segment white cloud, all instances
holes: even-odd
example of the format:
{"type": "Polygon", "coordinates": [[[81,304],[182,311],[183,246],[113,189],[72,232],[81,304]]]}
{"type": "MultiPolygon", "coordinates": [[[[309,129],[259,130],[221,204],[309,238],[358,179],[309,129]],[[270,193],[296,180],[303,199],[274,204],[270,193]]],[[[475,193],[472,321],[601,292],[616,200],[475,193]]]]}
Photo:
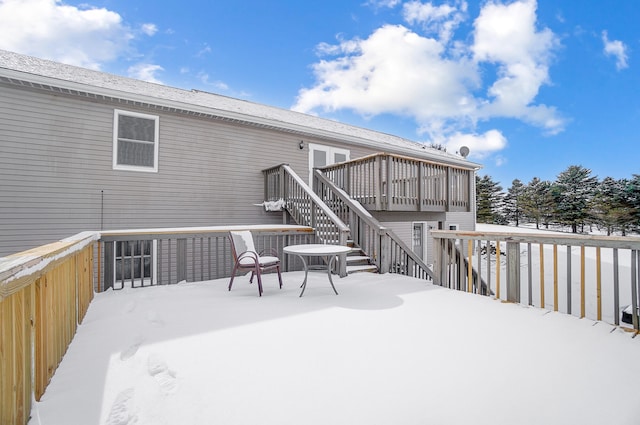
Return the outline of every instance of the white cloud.
{"type": "Polygon", "coordinates": [[[428,33],[437,34],[441,41],[446,42],[451,38],[453,32],[465,18],[465,13],[467,10],[467,2],[459,0],[451,3],[434,6],[432,2],[423,3],[414,0],[404,4],[403,9],[403,16],[406,22],[412,25],[420,24],[428,33]]]}
{"type": "Polygon", "coordinates": [[[164,70],[161,66],[153,64],[141,63],[132,66],[128,68],[127,72],[129,77],[145,81],[160,84],[164,84],[158,79],[157,79],[155,74],[164,70]]]}
{"type": "Polygon", "coordinates": [[[523,0],[507,5],[497,3],[487,3],[475,21],[474,43],[472,49],[476,61],[491,63],[497,65],[497,79],[488,89],[489,101],[478,110],[478,117],[485,118],[499,116],[516,118],[543,127],[547,132],[554,133],[562,130],[563,123],[555,109],[541,105],[535,107],[534,102],[541,86],[549,83],[549,66],[553,51],[559,44],[557,37],[548,29],[537,31],[536,26],[536,0],[523,0]]]}
{"type": "Polygon", "coordinates": [[[120,15],[103,8],[80,8],[68,5],[59,0],[0,0],[0,48],[7,50],[36,56],[94,69],[99,69],[101,63],[113,60],[127,49],[133,34],[131,30],[123,24],[120,15]]]}
{"type": "Polygon", "coordinates": [[[393,8],[397,6],[397,5],[401,3],[401,0],[370,0],[365,3],[365,4],[371,6],[375,8],[382,8],[384,7],[389,8],[393,8]]]}
{"type": "Polygon", "coordinates": [[[141,29],[143,33],[149,36],[153,36],[157,33],[158,29],[156,25],[151,23],[146,23],[141,26],[141,29]]]}
{"type": "Polygon", "coordinates": [[[468,133],[457,133],[453,134],[446,139],[438,142],[446,147],[448,152],[458,152],[462,146],[468,147],[470,151],[470,157],[480,159],[482,159],[493,153],[504,149],[507,145],[507,139],[500,131],[493,129],[482,134],[468,133]]]}
{"type": "Polygon", "coordinates": [[[442,57],[444,47],[438,41],[421,36],[400,25],[388,25],[376,30],[367,40],[351,40],[334,47],[343,55],[333,60],[323,60],[313,66],[318,83],[314,87],[301,90],[294,110],[308,112],[318,109],[329,111],[341,109],[353,109],[364,115],[391,113],[413,116],[420,122],[427,122],[431,120],[454,120],[463,119],[475,109],[474,100],[469,96],[468,85],[475,85],[477,81],[474,65],[466,60],[453,61],[442,57]]]}
{"type": "Polygon", "coordinates": [[[301,112],[314,113],[349,109],[366,117],[389,113],[415,118],[417,134],[427,134],[431,141],[459,148],[457,141],[462,140],[478,155],[498,151],[506,146],[506,139],[499,131],[492,130],[480,135],[475,132],[478,122],[500,117],[514,118],[542,128],[545,133],[553,134],[563,130],[564,120],[553,106],[535,104],[541,85],[550,84],[549,69],[554,50],[559,46],[558,38],[549,30],[536,28],[536,0],[522,0],[505,3],[494,0],[484,3],[474,23],[473,37],[463,36],[457,40],[448,39],[467,16],[467,3],[457,0],[435,6],[431,2],[408,1],[403,8],[405,22],[430,32],[433,36],[423,35],[403,25],[384,25],[365,39],[338,40],[337,44],[322,43],[317,50],[324,57],[312,66],[317,83],[300,91],[293,109],[301,112]],[[492,73],[486,70],[496,70],[495,78],[491,79],[492,73]]]}
{"type": "Polygon", "coordinates": [[[604,53],[608,56],[613,56],[616,60],[616,68],[620,70],[628,67],[627,47],[624,43],[618,40],[609,41],[607,31],[602,31],[602,39],[604,46],[604,53]]]}

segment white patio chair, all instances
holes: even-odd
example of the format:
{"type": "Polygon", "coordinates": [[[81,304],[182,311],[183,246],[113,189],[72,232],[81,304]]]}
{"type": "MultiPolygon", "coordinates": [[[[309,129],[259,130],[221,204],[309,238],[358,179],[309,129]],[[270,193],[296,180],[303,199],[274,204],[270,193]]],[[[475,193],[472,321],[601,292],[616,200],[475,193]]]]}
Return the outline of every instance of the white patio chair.
{"type": "Polygon", "coordinates": [[[249,282],[253,283],[253,277],[257,275],[259,295],[260,297],[263,291],[261,273],[274,270],[278,272],[279,285],[282,289],[282,280],[280,268],[280,260],[275,253],[271,253],[272,255],[265,255],[256,251],[252,235],[250,231],[230,231],[230,238],[232,250],[235,263],[228,288],[230,292],[236,272],[240,270],[251,270],[252,274],[249,282]]]}

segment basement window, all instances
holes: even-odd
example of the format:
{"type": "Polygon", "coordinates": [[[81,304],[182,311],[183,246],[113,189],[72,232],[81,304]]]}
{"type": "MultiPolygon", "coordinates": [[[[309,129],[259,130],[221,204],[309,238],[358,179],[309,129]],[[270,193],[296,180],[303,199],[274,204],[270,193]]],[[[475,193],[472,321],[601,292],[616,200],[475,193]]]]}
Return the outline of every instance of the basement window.
{"type": "Polygon", "coordinates": [[[114,125],[113,138],[114,142],[113,151],[113,169],[149,172],[158,172],[158,152],[159,118],[158,116],[144,114],[119,110],[114,110],[114,125]]]}
{"type": "Polygon", "coordinates": [[[157,240],[142,240],[138,241],[119,241],[115,243],[114,282],[114,288],[121,289],[124,287],[126,282],[130,282],[132,287],[155,285],[157,281],[157,273],[156,269],[157,259],[157,240]]]}

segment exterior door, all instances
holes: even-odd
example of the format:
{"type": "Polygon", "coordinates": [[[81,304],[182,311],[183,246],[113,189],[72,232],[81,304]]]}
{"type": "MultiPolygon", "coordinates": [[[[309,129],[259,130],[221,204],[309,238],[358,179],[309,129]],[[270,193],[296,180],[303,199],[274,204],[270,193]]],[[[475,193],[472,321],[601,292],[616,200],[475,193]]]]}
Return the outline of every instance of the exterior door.
{"type": "Polygon", "coordinates": [[[348,161],[350,158],[350,151],[348,150],[334,147],[315,144],[309,144],[309,185],[313,185],[313,169],[341,162],[348,161]]]}
{"type": "Polygon", "coordinates": [[[418,255],[420,259],[424,261],[424,239],[425,241],[424,234],[424,223],[413,223],[413,251],[418,255]]]}

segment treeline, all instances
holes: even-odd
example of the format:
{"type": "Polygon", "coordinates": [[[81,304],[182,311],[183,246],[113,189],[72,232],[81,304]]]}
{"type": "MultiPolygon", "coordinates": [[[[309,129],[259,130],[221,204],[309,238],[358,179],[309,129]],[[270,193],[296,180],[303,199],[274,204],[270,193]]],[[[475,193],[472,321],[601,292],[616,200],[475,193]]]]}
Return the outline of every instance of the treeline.
{"type": "Polygon", "coordinates": [[[534,177],[527,185],[516,178],[506,191],[488,175],[476,176],[477,221],[481,223],[510,224],[517,226],[526,223],[535,223],[536,227],[563,226],[570,227],[573,233],[584,232],[595,227],[601,230],[606,230],[607,235],[615,234],[626,235],[630,233],[640,233],[640,175],[636,174],[630,179],[615,179],[608,177],[601,180],[591,174],[591,170],[580,166],[570,166],[558,175],[555,181],[542,180],[534,177]]]}

